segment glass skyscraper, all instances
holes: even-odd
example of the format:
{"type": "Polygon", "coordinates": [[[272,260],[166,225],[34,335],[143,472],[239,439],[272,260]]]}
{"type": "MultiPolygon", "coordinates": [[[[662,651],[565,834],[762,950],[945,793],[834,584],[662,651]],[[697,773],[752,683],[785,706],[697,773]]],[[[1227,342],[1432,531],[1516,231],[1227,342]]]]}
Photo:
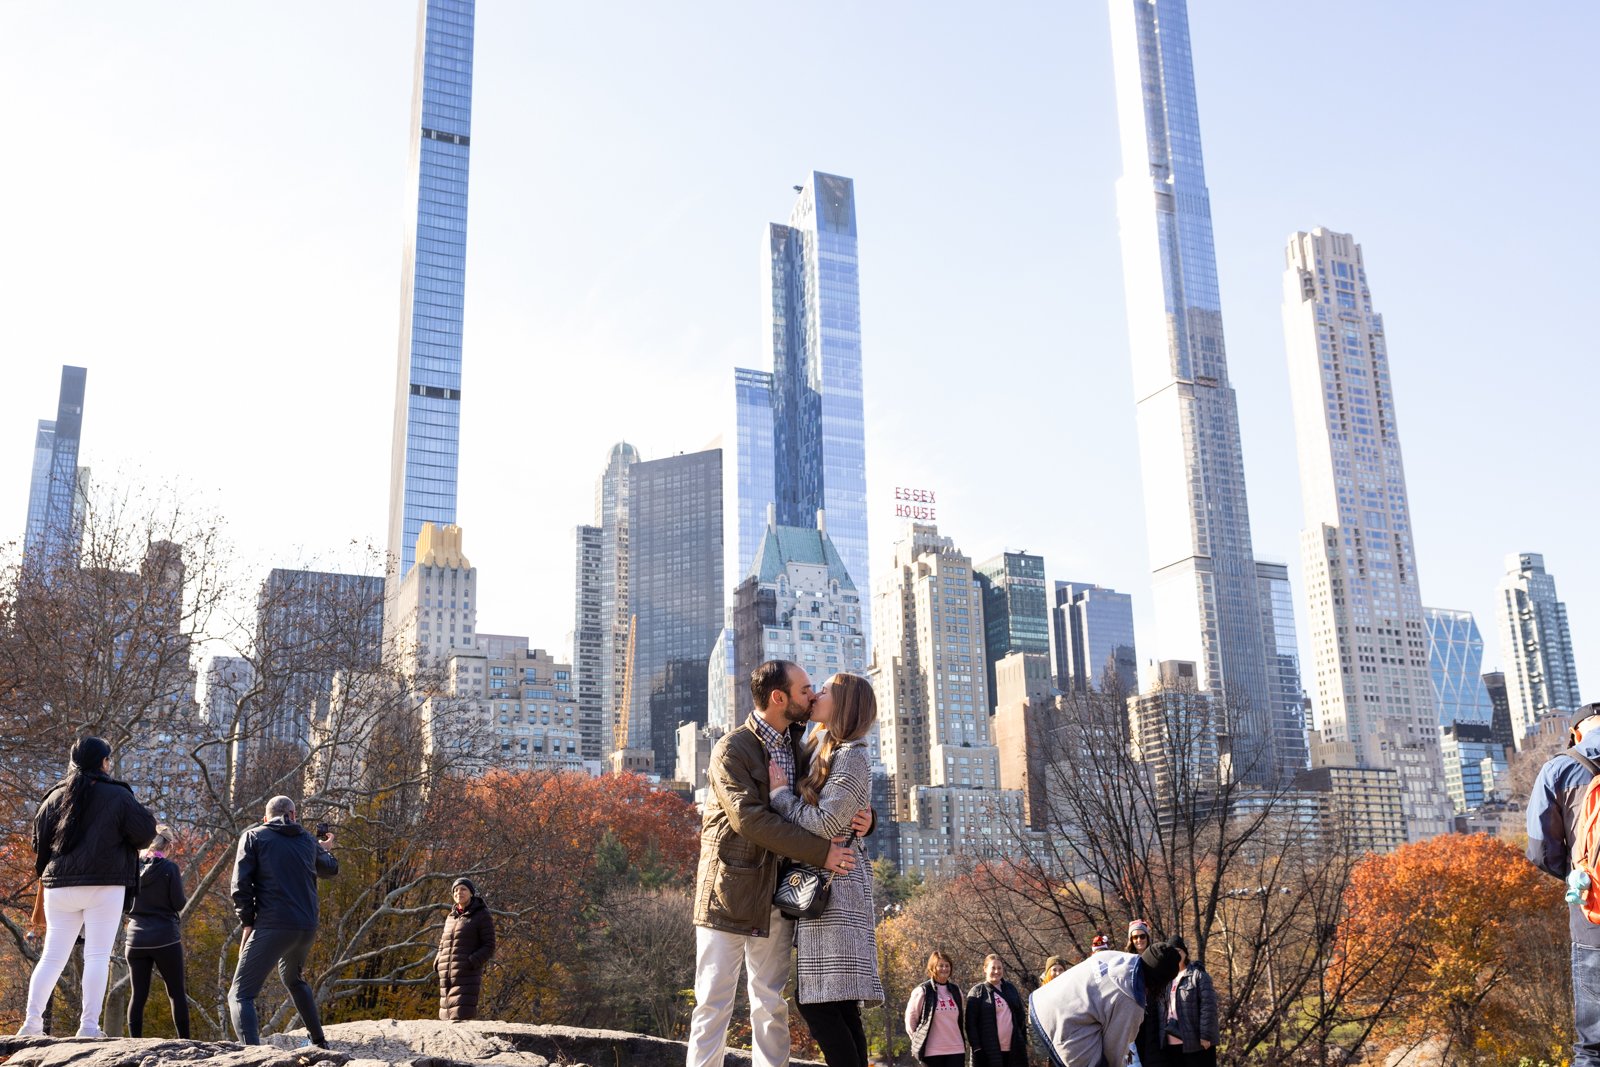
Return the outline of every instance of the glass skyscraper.
{"type": "Polygon", "coordinates": [[[24,537],[24,559],[31,565],[50,567],[75,556],[82,517],[82,496],[86,487],[78,464],[86,386],[86,368],[63,365],[56,418],[38,422],[24,537]]]}
{"type": "Polygon", "coordinates": [[[1258,560],[1256,566],[1263,631],[1273,705],[1274,744],[1279,756],[1280,768],[1288,775],[1305,769],[1309,758],[1305,729],[1305,709],[1299,665],[1299,654],[1293,608],[1293,597],[1286,564],[1258,560]]]}
{"type": "Polygon", "coordinates": [[[1302,546],[1316,685],[1317,725],[1323,742],[1348,744],[1359,767],[1393,767],[1399,775],[1408,839],[1418,840],[1450,830],[1440,750],[1439,715],[1431,667],[1383,316],[1375,312],[1361,248],[1351,236],[1319,228],[1289,237],[1283,281],[1283,313],[1305,518],[1302,546]]]}
{"type": "Polygon", "coordinates": [[[1054,585],[1053,623],[1056,643],[1055,660],[1058,688],[1078,693],[1103,692],[1110,672],[1114,671],[1119,695],[1126,695],[1138,687],[1138,664],[1135,645],[1131,595],[1085,582],[1057,581],[1054,585]]]}
{"type": "Polygon", "coordinates": [[[1431,608],[1423,608],[1428,635],[1431,674],[1438,701],[1441,727],[1462,723],[1489,726],[1493,721],[1493,707],[1482,675],[1483,641],[1474,617],[1470,612],[1431,608]]]}
{"type": "Polygon", "coordinates": [[[414,563],[417,538],[425,521],[443,525],[456,523],[463,317],[475,0],[421,0],[415,68],[410,170],[417,197],[416,225],[407,232],[403,264],[401,324],[392,458],[388,550],[392,558],[390,580],[403,579],[414,563]]]}
{"type": "Polygon", "coordinates": [[[637,620],[632,639],[628,747],[654,750],[655,769],[665,778],[672,775],[677,753],[676,729],[683,723],[705,724],[708,714],[708,659],[724,627],[723,469],[720,448],[631,464],[628,471],[627,526],[627,601],[631,616],[637,620]]]}
{"type": "Polygon", "coordinates": [[[1232,721],[1234,766],[1246,782],[1271,783],[1280,777],[1273,745],[1272,694],[1264,645],[1235,393],[1228,377],[1208,194],[1205,179],[1185,0],[1110,0],[1113,56],[1124,171],[1117,192],[1153,588],[1158,658],[1196,662],[1199,687],[1226,699],[1225,712],[1232,721]]]}
{"type": "Polygon", "coordinates": [[[746,575],[765,538],[769,509],[776,501],[772,387],[772,372],[735,367],[737,515],[738,521],[736,575],[746,575]]]}
{"type": "MultiPolygon", "coordinates": [[[[767,503],[774,503],[776,525],[815,527],[817,511],[825,511],[828,531],[858,589],[870,589],[868,554],[856,217],[852,179],[813,171],[802,188],[787,224],[770,224],[765,249],[765,317],[772,358],[771,372],[736,369],[739,511],[738,574],[748,573],[765,530],[767,503]]],[[[862,633],[871,635],[865,617],[862,633]]]]}
{"type": "Polygon", "coordinates": [[[1048,657],[1050,649],[1050,621],[1043,560],[1041,556],[1018,552],[1005,552],[973,568],[983,596],[985,628],[985,655],[990,711],[994,712],[996,701],[996,663],[1011,652],[1037,653],[1048,657]]]}

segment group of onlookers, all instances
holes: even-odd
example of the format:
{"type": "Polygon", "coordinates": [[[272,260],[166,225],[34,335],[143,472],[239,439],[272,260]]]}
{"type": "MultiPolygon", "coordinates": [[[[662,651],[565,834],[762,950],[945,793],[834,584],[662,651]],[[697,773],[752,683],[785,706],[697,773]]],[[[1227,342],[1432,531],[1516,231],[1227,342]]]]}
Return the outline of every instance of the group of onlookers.
{"type": "MultiPolygon", "coordinates": [[[[131,986],[127,1023],[129,1036],[140,1037],[153,974],[159,972],[167,991],[178,1036],[189,1037],[190,1024],[182,942],[182,916],[188,905],[181,869],[169,855],[176,838],[136,798],[130,786],[110,776],[112,748],[99,737],[83,737],[71,747],[69,773],[46,794],[35,813],[32,833],[39,889],[29,933],[32,940],[42,939],[19,1035],[44,1035],[46,1011],[61,973],[81,936],[83,946],[82,997],[76,1037],[105,1037],[100,1024],[113,944],[126,915],[125,951],[131,986]]],[[[228,997],[232,1026],[242,1044],[260,1043],[255,999],[275,967],[314,1045],[327,1047],[314,991],[302,972],[319,924],[318,879],[337,875],[333,832],[323,825],[312,835],[299,824],[294,800],[282,795],[267,801],[264,818],[244,831],[236,848],[230,894],[241,929],[240,953],[228,997]]],[[[494,920],[471,882],[457,878],[433,963],[440,985],[440,1017],[451,1021],[475,1017],[483,971],[495,948],[494,920]]]]}
{"type": "Polygon", "coordinates": [[[945,952],[933,951],[927,962],[927,980],[912,991],[903,1018],[914,1058],[935,1067],[995,1067],[1027,1067],[1030,1029],[1043,1053],[1066,1067],[1132,1064],[1195,1067],[1214,1064],[1218,1030],[1216,999],[1209,975],[1190,962],[1184,941],[1175,936],[1152,948],[1149,924],[1137,919],[1130,926],[1126,952],[1111,951],[1107,938],[1096,936],[1090,957],[1070,968],[1060,956],[1048,957],[1039,976],[1039,988],[1026,1000],[1005,976],[1005,964],[993,953],[983,960],[983,979],[964,994],[952,981],[952,964],[945,952]]]}

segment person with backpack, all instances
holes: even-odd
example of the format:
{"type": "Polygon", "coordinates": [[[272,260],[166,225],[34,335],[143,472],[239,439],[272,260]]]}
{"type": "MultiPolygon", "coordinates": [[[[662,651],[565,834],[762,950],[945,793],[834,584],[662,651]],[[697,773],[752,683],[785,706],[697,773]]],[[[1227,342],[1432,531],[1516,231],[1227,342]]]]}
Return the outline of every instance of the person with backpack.
{"type": "Polygon", "coordinates": [[[1533,787],[1527,807],[1528,859],[1542,870],[1567,883],[1574,997],[1575,1037],[1573,1067],[1600,1067],[1600,982],[1600,846],[1600,703],[1589,703],[1575,712],[1569,733],[1569,748],[1544,763],[1533,787]]]}

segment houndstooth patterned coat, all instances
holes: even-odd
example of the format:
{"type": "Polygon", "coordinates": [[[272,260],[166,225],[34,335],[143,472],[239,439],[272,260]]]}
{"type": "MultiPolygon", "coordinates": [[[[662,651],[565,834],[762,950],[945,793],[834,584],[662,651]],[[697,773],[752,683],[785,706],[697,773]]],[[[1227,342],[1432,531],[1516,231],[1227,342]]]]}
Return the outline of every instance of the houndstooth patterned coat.
{"type": "MultiPolygon", "coordinates": [[[[802,919],[795,922],[798,953],[797,1002],[855,1001],[882,1002],[884,995],[877,967],[871,865],[866,859],[861,841],[854,842],[858,862],[848,876],[835,878],[826,912],[816,919],[802,919]]],[[[816,805],[802,803],[791,785],[771,792],[771,805],[781,816],[821,837],[832,838],[848,832],[849,822],[857,812],[870,807],[870,764],[865,740],[858,740],[841,745],[835,752],[831,771],[816,805]]]]}

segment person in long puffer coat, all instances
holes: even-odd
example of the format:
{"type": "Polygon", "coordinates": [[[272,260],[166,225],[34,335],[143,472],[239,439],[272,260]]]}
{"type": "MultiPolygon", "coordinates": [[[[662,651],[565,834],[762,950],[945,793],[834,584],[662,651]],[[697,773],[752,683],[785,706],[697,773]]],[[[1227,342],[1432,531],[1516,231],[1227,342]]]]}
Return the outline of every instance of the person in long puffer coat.
{"type": "Polygon", "coordinates": [[[476,1018],[484,968],[495,952],[495,930],[492,915],[470,880],[459,877],[452,885],[453,906],[445,921],[435,962],[440,984],[440,1020],[463,1021],[476,1018]]]}

